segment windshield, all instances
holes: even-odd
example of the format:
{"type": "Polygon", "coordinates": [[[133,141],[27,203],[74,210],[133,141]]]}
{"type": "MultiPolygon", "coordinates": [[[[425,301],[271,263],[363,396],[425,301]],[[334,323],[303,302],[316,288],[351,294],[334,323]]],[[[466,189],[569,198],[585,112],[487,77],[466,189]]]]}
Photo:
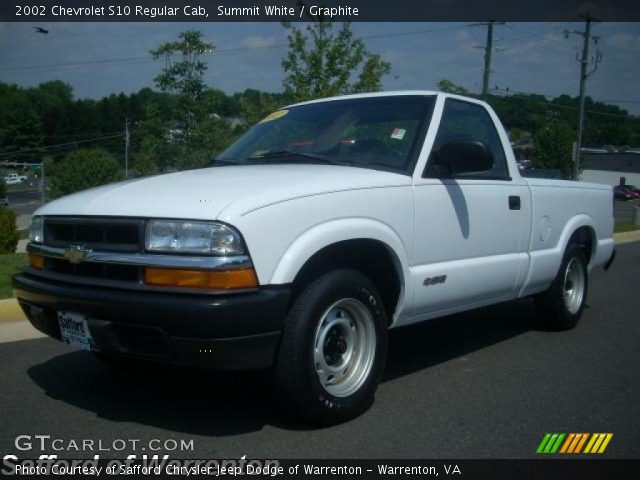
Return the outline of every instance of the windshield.
{"type": "Polygon", "coordinates": [[[284,163],[323,163],[385,169],[406,173],[418,152],[416,146],[421,144],[424,134],[424,127],[430,119],[436,96],[403,95],[398,96],[370,97],[322,102],[302,105],[276,111],[268,116],[252,128],[220,155],[214,163],[221,165],[234,164],[284,163]]]}

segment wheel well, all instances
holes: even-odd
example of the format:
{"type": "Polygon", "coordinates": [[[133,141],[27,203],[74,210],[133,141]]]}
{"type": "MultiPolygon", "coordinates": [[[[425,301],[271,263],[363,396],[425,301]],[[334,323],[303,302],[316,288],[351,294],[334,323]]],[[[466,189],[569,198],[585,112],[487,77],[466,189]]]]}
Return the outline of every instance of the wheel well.
{"type": "Polygon", "coordinates": [[[354,239],[334,243],[318,251],[305,263],[296,276],[293,282],[290,307],[306,286],[322,275],[337,268],[352,268],[359,271],[370,279],[376,287],[383,303],[389,323],[391,323],[399,298],[404,278],[398,273],[400,268],[395,257],[386,245],[379,241],[370,239],[354,239]]]}
{"type": "Polygon", "coordinates": [[[581,247],[583,250],[588,264],[590,263],[594,250],[595,234],[594,230],[590,227],[584,226],[576,230],[572,235],[569,241],[569,244],[574,243],[581,247]]]}

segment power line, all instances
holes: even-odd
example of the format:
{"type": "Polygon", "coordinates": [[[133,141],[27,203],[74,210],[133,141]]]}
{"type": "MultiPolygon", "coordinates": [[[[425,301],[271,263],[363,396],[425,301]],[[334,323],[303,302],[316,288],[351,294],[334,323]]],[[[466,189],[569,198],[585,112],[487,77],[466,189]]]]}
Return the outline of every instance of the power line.
{"type": "MultiPolygon", "coordinates": [[[[551,38],[547,37],[535,32],[531,30],[523,30],[512,26],[507,24],[505,26],[523,34],[515,37],[507,37],[506,40],[514,41],[515,40],[520,40],[528,36],[535,37],[540,40],[532,43],[534,44],[544,42],[554,42],[558,46],[552,45],[545,45],[545,49],[550,49],[562,54],[566,54],[566,50],[560,47],[561,43],[561,39],[551,38]]],[[[547,27],[537,31],[542,32],[547,29],[547,33],[551,33],[547,27]]],[[[555,25],[553,25],[553,30],[559,28],[555,25]]]]}
{"type": "MultiPolygon", "coordinates": [[[[80,66],[99,65],[115,63],[137,62],[152,61],[153,57],[150,54],[145,56],[81,61],[55,64],[14,66],[0,68],[0,72],[33,71],[41,72],[46,70],[80,66]]],[[[417,35],[466,28],[468,25],[458,25],[453,26],[406,32],[401,32],[363,36],[358,38],[364,40],[369,40],[417,35]]],[[[238,47],[222,49],[215,49],[210,52],[206,52],[210,55],[218,55],[240,53],[252,51],[285,48],[290,45],[282,43],[282,44],[248,47],[238,47]]]]}
{"type": "MultiPolygon", "coordinates": [[[[0,156],[14,155],[51,149],[68,146],[93,142],[115,138],[124,138],[124,134],[122,133],[115,135],[95,138],[86,140],[82,140],[60,144],[43,146],[34,148],[9,152],[4,152],[0,153],[0,156]]],[[[136,132],[128,132],[132,134],[136,132]]]]}
{"type": "MultiPolygon", "coordinates": [[[[558,97],[556,96],[530,92],[512,91],[507,92],[497,89],[489,89],[492,91],[500,94],[500,96],[514,100],[539,103],[552,108],[557,108],[570,109],[576,111],[580,108],[566,105],[562,105],[550,102],[527,98],[521,98],[510,94],[537,95],[553,99],[558,97]]],[[[640,120],[639,118],[631,115],[617,114],[604,112],[600,112],[595,110],[585,109],[584,111],[591,114],[596,115],[616,117],[636,121],[640,120]]]]}
{"type": "Polygon", "coordinates": [[[599,100],[600,102],[609,103],[640,103],[640,100],[599,100]]]}
{"type": "Polygon", "coordinates": [[[143,57],[136,57],[120,58],[96,60],[92,60],[55,64],[36,65],[14,66],[0,69],[0,72],[22,70],[33,70],[66,67],[113,63],[116,63],[145,60],[152,60],[152,56],[147,56],[143,57]]]}
{"type": "Polygon", "coordinates": [[[82,133],[73,134],[75,133],[66,134],[62,134],[52,135],[46,134],[42,136],[45,138],[70,138],[85,137],[89,137],[99,135],[108,135],[115,134],[121,132],[120,130],[116,131],[100,132],[82,133]]]}

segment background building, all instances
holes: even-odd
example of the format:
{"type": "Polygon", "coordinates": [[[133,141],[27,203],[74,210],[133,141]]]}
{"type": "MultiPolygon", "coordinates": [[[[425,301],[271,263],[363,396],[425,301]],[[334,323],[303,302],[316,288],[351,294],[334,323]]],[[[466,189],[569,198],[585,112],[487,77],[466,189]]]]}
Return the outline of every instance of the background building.
{"type": "Polygon", "coordinates": [[[582,164],[583,170],[580,179],[586,181],[614,185],[618,185],[622,183],[633,185],[640,186],[640,151],[625,151],[627,152],[603,153],[587,153],[583,152],[582,159],[582,164]]]}

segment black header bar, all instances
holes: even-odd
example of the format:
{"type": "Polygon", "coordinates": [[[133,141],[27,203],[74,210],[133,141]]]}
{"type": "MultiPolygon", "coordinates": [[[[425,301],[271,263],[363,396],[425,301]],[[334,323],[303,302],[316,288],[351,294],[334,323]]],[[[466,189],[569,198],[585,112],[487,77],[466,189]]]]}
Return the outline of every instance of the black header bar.
{"type": "Polygon", "coordinates": [[[271,22],[289,21],[294,22],[306,21],[319,16],[336,21],[400,22],[467,21],[582,21],[582,15],[587,14],[601,21],[640,21],[640,3],[636,0],[540,0],[524,2],[511,0],[309,0],[301,4],[295,0],[78,0],[0,0],[0,21],[26,22],[250,22],[266,21],[271,22]]]}

